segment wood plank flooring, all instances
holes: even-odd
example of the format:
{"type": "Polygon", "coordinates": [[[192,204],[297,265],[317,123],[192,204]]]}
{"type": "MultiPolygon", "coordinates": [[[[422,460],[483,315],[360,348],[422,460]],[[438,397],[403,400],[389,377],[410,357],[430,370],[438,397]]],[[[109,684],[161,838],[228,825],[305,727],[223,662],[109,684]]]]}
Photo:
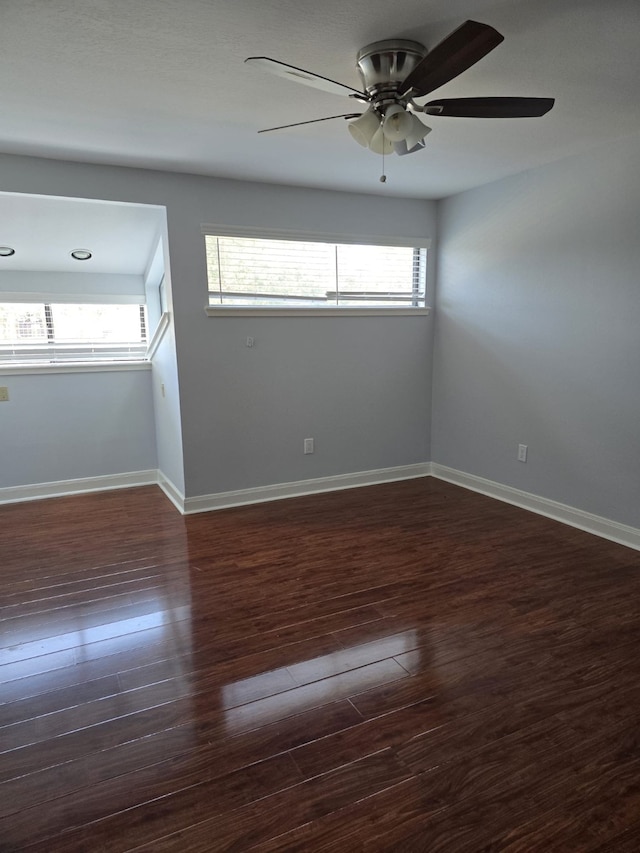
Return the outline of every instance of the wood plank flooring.
{"type": "Polygon", "coordinates": [[[0,851],[110,853],[174,851],[445,851],[449,853],[560,851],[640,851],[640,553],[430,478],[182,517],[155,486],[0,507],[0,851]]]}

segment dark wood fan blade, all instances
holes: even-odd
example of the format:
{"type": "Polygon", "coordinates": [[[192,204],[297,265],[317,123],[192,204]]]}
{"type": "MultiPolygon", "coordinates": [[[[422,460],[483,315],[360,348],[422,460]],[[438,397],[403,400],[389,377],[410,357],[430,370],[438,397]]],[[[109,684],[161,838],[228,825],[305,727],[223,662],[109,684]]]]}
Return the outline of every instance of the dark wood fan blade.
{"type": "Polygon", "coordinates": [[[259,130],[258,133],[262,133],[280,130],[298,126],[336,119],[336,118],[353,119],[357,118],[362,114],[357,113],[355,114],[343,114],[305,121],[259,130]]]}
{"type": "Polygon", "coordinates": [[[424,110],[426,114],[453,117],[489,118],[506,118],[539,117],[550,111],[554,104],[553,98],[503,97],[480,97],[476,98],[465,98],[443,99],[426,103],[424,110]]]}
{"type": "Polygon", "coordinates": [[[428,94],[462,73],[481,59],[503,41],[504,37],[493,28],[484,24],[468,20],[432,49],[407,77],[399,88],[403,94],[413,89],[415,97],[421,97],[428,94]]]}
{"type": "Polygon", "coordinates": [[[314,73],[267,57],[249,57],[243,61],[254,67],[305,85],[343,96],[351,94],[360,96],[364,101],[370,100],[366,94],[349,86],[314,73]]]}

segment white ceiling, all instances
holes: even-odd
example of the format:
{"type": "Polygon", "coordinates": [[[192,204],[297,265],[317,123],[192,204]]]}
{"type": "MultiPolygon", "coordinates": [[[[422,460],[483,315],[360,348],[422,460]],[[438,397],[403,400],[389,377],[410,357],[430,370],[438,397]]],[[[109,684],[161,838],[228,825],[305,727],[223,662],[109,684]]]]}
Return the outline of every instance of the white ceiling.
{"type": "Polygon", "coordinates": [[[0,78],[3,82],[0,133],[0,151],[104,163],[134,165],[289,184],[437,199],[640,130],[640,52],[637,47],[640,12],[638,0],[380,0],[108,0],[3,0],[0,34],[0,78]],[[429,97],[508,95],[556,97],[556,107],[540,119],[494,120],[432,118],[426,149],[411,156],[386,158],[387,184],[380,184],[381,158],[354,144],[342,119],[258,137],[259,128],[351,111],[353,101],[257,71],[242,62],[249,55],[266,55],[360,88],[354,61],[359,48],[372,41],[394,37],[413,38],[431,47],[468,18],[493,25],[506,40],[475,66],[429,97]]]}
{"type": "Polygon", "coordinates": [[[143,275],[147,269],[161,232],[165,213],[163,208],[151,206],[90,201],[32,195],[0,193],[0,245],[12,247],[16,251],[12,257],[0,257],[0,274],[4,272],[33,271],[143,275]],[[69,253],[76,249],[89,249],[93,257],[86,261],[75,261],[69,253]]]}

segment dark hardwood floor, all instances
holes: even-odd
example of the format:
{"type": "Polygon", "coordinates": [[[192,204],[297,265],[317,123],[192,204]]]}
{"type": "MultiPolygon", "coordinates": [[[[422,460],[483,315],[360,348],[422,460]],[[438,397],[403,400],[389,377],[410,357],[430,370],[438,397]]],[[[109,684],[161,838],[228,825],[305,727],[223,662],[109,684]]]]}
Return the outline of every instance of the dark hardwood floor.
{"type": "Polygon", "coordinates": [[[183,517],[155,487],[0,506],[0,679],[0,851],[72,851],[368,851],[519,851],[639,851],[640,832],[640,553],[433,479],[424,479],[183,517]]]}

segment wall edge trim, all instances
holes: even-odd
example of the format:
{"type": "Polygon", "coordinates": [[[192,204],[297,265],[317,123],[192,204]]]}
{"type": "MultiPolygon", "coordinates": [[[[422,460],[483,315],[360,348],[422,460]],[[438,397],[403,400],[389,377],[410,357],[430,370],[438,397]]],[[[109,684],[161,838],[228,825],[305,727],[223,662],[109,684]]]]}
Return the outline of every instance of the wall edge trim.
{"type": "Polygon", "coordinates": [[[191,497],[184,499],[184,514],[190,514],[228,508],[320,493],[360,487],[428,476],[430,472],[430,463],[416,463],[416,464],[379,469],[291,482],[191,497]]]}
{"type": "Polygon", "coordinates": [[[0,488],[0,505],[58,497],[150,485],[156,485],[158,481],[158,472],[155,468],[147,470],[49,482],[0,488]]]}
{"type": "Polygon", "coordinates": [[[471,490],[560,522],[633,549],[640,550],[640,529],[611,520],[549,499],[436,463],[431,463],[431,476],[471,490]]]}
{"type": "Polygon", "coordinates": [[[160,469],[157,473],[157,483],[160,488],[175,507],[181,514],[185,514],[185,499],[184,495],[175,485],[160,469]]]}

